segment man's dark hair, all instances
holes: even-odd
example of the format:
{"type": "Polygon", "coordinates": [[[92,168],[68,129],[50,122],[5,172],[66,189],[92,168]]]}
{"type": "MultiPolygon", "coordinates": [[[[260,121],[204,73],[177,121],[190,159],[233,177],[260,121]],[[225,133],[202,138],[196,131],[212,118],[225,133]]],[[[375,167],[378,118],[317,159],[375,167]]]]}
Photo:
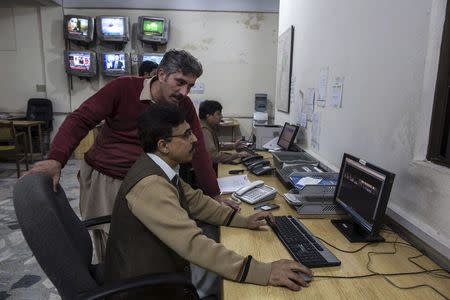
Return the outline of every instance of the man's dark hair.
{"type": "Polygon", "coordinates": [[[205,120],[206,119],[208,114],[211,115],[215,113],[217,111],[222,111],[222,106],[218,101],[210,100],[206,100],[202,102],[199,107],[199,118],[203,120],[205,120]]]}
{"type": "Polygon", "coordinates": [[[171,105],[163,105],[156,104],[152,105],[140,115],[137,122],[138,134],[143,150],[147,153],[151,153],[156,152],[158,140],[172,136],[172,129],[182,124],[185,120],[185,115],[177,106],[171,105]]]}
{"type": "Polygon", "coordinates": [[[152,61],[143,61],[140,66],[138,72],[139,76],[144,76],[144,72],[145,74],[146,72],[150,74],[153,70],[158,68],[158,64],[152,61]]]}
{"type": "Polygon", "coordinates": [[[189,52],[182,50],[171,49],[165,53],[159,65],[158,70],[161,69],[168,75],[178,72],[180,72],[184,75],[192,75],[198,78],[202,75],[203,71],[201,63],[193,56],[189,52]]]}

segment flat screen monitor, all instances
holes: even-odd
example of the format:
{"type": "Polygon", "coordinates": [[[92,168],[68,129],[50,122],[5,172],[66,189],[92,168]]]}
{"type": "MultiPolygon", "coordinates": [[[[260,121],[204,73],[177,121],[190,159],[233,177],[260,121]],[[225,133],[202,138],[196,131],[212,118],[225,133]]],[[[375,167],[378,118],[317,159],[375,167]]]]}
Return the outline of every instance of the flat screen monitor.
{"type": "Polygon", "coordinates": [[[295,141],[299,128],[298,126],[294,125],[292,125],[286,122],[282,130],[278,140],[277,145],[281,147],[284,150],[288,150],[291,148],[295,141]]]}
{"type": "Polygon", "coordinates": [[[113,42],[120,42],[124,43],[129,41],[129,18],[124,16],[98,16],[96,22],[97,34],[100,41],[113,42]]]}
{"type": "Polygon", "coordinates": [[[169,34],[169,26],[170,22],[167,18],[161,17],[140,16],[138,19],[138,32],[137,36],[140,41],[161,44],[165,44],[168,42],[169,34]]]}
{"type": "Polygon", "coordinates": [[[128,53],[120,52],[105,52],[101,54],[101,58],[102,72],[104,76],[113,76],[115,77],[130,74],[131,65],[128,53]]]}
{"type": "Polygon", "coordinates": [[[152,61],[158,64],[159,65],[164,55],[164,53],[144,53],[140,55],[139,56],[139,64],[143,62],[144,61],[152,61]]]}
{"type": "Polygon", "coordinates": [[[94,18],[88,16],[74,15],[65,15],[63,23],[64,25],[64,37],[69,40],[73,40],[80,41],[88,43],[93,41],[94,25],[94,18]]]}
{"type": "Polygon", "coordinates": [[[64,53],[65,67],[66,73],[76,76],[81,77],[92,77],[96,75],[97,71],[97,63],[96,56],[95,52],[91,51],[65,51],[64,53]]]}
{"type": "Polygon", "coordinates": [[[342,162],[335,193],[335,200],[351,218],[351,220],[332,220],[332,223],[345,235],[349,241],[354,242],[382,241],[384,240],[378,233],[381,226],[389,198],[395,175],[394,174],[363,160],[345,153],[342,162]]]}

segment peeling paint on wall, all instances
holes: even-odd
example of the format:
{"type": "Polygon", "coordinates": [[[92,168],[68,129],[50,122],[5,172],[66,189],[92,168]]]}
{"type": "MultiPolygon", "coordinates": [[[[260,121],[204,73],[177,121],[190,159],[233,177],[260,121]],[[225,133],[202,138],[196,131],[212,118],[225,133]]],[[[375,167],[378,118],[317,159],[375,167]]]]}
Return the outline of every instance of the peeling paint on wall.
{"type": "MultiPolygon", "coordinates": [[[[242,20],[242,23],[245,24],[247,29],[254,30],[259,30],[261,25],[265,18],[263,14],[261,13],[247,13],[249,14],[244,14],[246,15],[246,19],[242,20]]],[[[237,23],[241,23],[241,21],[236,21],[237,23]]]]}

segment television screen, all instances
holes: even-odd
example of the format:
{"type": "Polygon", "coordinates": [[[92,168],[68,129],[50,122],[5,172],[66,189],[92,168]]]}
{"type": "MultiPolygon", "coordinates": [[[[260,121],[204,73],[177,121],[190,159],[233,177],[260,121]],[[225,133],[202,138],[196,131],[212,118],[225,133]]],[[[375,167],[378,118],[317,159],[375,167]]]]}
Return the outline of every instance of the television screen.
{"type": "Polygon", "coordinates": [[[118,17],[106,17],[101,19],[101,30],[104,36],[120,36],[124,35],[124,30],[125,26],[124,22],[124,18],[118,17]]]}
{"type": "Polygon", "coordinates": [[[148,19],[144,19],[143,22],[143,34],[146,35],[157,36],[161,36],[164,32],[164,21],[162,20],[148,19]]]}
{"type": "Polygon", "coordinates": [[[122,52],[109,52],[105,53],[102,53],[102,59],[101,63],[102,67],[102,73],[106,76],[119,76],[129,74],[131,69],[131,64],[129,58],[129,54],[122,52]]]}
{"type": "Polygon", "coordinates": [[[97,66],[96,63],[96,57],[94,52],[90,51],[65,51],[65,60],[66,72],[69,74],[82,77],[91,77],[95,75],[97,66]]]}
{"type": "Polygon", "coordinates": [[[141,62],[144,61],[152,61],[158,64],[159,65],[164,55],[165,54],[157,54],[149,53],[145,53],[141,55],[143,56],[142,57],[141,62]]]}
{"type": "Polygon", "coordinates": [[[99,40],[109,42],[127,42],[129,39],[129,18],[122,16],[97,16],[97,33],[99,40]]]}
{"type": "Polygon", "coordinates": [[[104,54],[104,58],[103,61],[104,65],[104,69],[115,70],[125,70],[125,63],[126,65],[125,59],[125,55],[116,53],[117,54],[104,54]]]}
{"type": "Polygon", "coordinates": [[[93,40],[94,20],[93,18],[88,16],[70,15],[64,15],[64,34],[66,39],[72,40],[76,40],[86,42],[90,42],[93,40]]]}
{"type": "Polygon", "coordinates": [[[158,17],[140,16],[138,19],[138,31],[137,35],[138,39],[144,42],[148,42],[154,44],[165,44],[168,42],[169,32],[169,25],[170,23],[168,19],[163,17],[158,17]]]}

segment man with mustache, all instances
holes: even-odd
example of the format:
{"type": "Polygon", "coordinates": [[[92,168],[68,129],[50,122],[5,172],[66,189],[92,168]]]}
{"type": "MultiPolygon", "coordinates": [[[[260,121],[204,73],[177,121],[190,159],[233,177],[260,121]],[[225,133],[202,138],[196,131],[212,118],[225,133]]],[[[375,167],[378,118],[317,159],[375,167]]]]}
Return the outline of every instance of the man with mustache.
{"type": "MultiPolygon", "coordinates": [[[[219,199],[220,192],[209,155],[206,151],[199,121],[194,107],[188,95],[197,78],[201,76],[203,71],[200,62],[188,52],[181,50],[168,50],[164,56],[157,70],[157,75],[151,78],[128,76],[120,77],[110,82],[91,97],[81,104],[79,108],[67,116],[54,138],[47,160],[36,163],[29,173],[46,172],[52,176],[55,190],[60,178],[61,170],[78,144],[88,132],[104,120],[104,124],[93,145],[85,155],[79,172],[80,190],[80,209],[83,220],[111,214],[115,198],[124,177],[129,169],[141,154],[142,150],[137,134],[137,119],[140,113],[156,103],[175,104],[186,113],[186,120],[198,138],[197,151],[192,162],[200,188],[208,195],[219,199]]],[[[93,232],[95,248],[99,261],[103,261],[108,233],[108,225],[103,225],[93,232]]],[[[236,205],[232,201],[226,202],[230,205],[236,205]]]]}
{"type": "MultiPolygon", "coordinates": [[[[105,263],[105,281],[112,283],[118,280],[147,274],[166,273],[178,273],[190,279],[189,261],[231,280],[262,285],[284,286],[297,291],[308,285],[297,272],[303,272],[311,275],[311,271],[300,263],[290,260],[281,260],[270,263],[260,262],[250,256],[244,257],[205,236],[196,224],[194,219],[217,225],[246,228],[255,230],[266,223],[265,217],[275,221],[269,212],[260,212],[247,217],[240,214],[235,209],[218,203],[198,190],[194,190],[177,176],[176,171],[180,163],[191,162],[197,139],[181,111],[175,106],[167,106],[155,105],[144,112],[138,119],[138,132],[144,152],[128,172],[116,198],[112,216],[110,236],[108,240],[105,263]]],[[[121,295],[116,299],[188,299],[182,286],[162,286],[143,289],[121,295]]]]}

